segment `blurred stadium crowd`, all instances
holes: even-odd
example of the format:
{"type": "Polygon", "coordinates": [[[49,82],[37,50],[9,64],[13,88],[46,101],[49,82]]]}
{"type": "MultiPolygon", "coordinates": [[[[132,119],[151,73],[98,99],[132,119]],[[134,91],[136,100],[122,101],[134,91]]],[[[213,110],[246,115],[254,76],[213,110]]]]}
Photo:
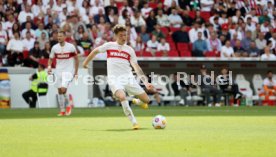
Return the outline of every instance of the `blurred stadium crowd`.
{"type": "Polygon", "coordinates": [[[112,41],[114,37],[111,28],[117,23],[126,25],[128,32],[128,44],[134,48],[138,56],[146,57],[153,56],[159,57],[166,56],[178,57],[176,56],[187,57],[191,56],[200,57],[219,57],[223,58],[232,57],[259,57],[263,60],[271,59],[275,59],[276,41],[276,18],[275,2],[272,0],[146,0],[128,0],[128,1],[116,0],[5,0],[0,1],[0,39],[1,65],[37,67],[39,62],[45,62],[49,55],[52,46],[57,43],[57,32],[60,28],[66,31],[66,41],[75,44],[80,55],[85,56],[96,46],[108,41],[112,41]]]}

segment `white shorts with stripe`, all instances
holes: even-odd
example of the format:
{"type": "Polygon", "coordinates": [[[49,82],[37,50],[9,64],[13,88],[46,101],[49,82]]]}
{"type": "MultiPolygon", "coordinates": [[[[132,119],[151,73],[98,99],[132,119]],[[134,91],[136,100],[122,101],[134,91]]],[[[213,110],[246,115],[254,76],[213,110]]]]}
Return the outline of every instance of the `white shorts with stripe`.
{"type": "Polygon", "coordinates": [[[122,90],[123,90],[129,94],[127,95],[136,95],[134,96],[142,94],[145,92],[143,88],[139,85],[135,79],[131,79],[122,81],[118,81],[110,80],[109,78],[108,83],[113,94],[115,94],[116,91],[121,89],[122,90]]]}
{"type": "Polygon", "coordinates": [[[73,74],[74,73],[68,72],[57,72],[54,74],[55,82],[55,87],[58,88],[68,88],[70,83],[72,82],[74,77],[73,74]]]}

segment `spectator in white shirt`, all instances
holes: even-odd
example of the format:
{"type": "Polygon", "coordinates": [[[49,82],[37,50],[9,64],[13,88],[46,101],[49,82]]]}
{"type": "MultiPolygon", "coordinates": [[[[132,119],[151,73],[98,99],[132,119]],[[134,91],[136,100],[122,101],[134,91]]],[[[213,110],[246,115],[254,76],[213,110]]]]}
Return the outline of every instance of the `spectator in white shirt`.
{"type": "Polygon", "coordinates": [[[142,17],[140,12],[139,11],[135,11],[134,16],[131,16],[130,21],[132,26],[134,26],[139,33],[140,31],[141,26],[146,26],[146,22],[145,21],[142,17]]]}
{"type": "Polygon", "coordinates": [[[161,51],[163,56],[168,56],[168,52],[170,51],[170,47],[168,43],[166,42],[165,38],[162,38],[160,43],[158,43],[157,50],[157,51],[161,51]]]}
{"type": "Polygon", "coordinates": [[[14,32],[14,38],[9,41],[7,45],[7,51],[9,51],[10,52],[8,56],[8,64],[11,66],[17,65],[21,65],[23,62],[23,50],[24,46],[22,40],[21,42],[19,32],[14,32]]]}
{"type": "Polygon", "coordinates": [[[202,0],[200,1],[201,7],[201,11],[210,12],[214,4],[214,0],[202,0]]]}
{"type": "MultiPolygon", "coordinates": [[[[203,29],[199,27],[201,27],[200,23],[196,22],[193,24],[193,28],[189,31],[189,38],[191,43],[195,42],[198,38],[198,32],[202,32],[203,34],[203,29]]],[[[202,37],[203,41],[205,38],[203,35],[202,37]]]]}
{"type": "Polygon", "coordinates": [[[15,38],[14,37],[14,32],[18,32],[19,34],[20,35],[21,35],[20,28],[20,24],[18,23],[14,23],[12,27],[13,28],[8,30],[8,35],[9,39],[15,38]]]}
{"type": "Polygon", "coordinates": [[[271,41],[272,45],[271,49],[275,49],[276,47],[276,33],[275,31],[272,35],[272,37],[268,40],[271,41]]]}
{"type": "Polygon", "coordinates": [[[119,15],[119,19],[118,23],[122,25],[125,25],[126,24],[126,20],[130,19],[128,10],[124,10],[120,16],[119,15]]]}
{"type": "Polygon", "coordinates": [[[261,55],[261,60],[276,60],[276,56],[273,54],[272,54],[269,46],[267,46],[266,48],[265,46],[264,53],[265,54],[261,55]]]}
{"type": "Polygon", "coordinates": [[[269,23],[266,19],[262,25],[261,23],[261,31],[262,33],[266,33],[269,32],[269,23]]]}
{"type": "Polygon", "coordinates": [[[236,15],[232,17],[232,22],[234,23],[238,23],[239,21],[239,19],[243,19],[244,21],[244,19],[241,14],[241,12],[242,11],[238,10],[236,11],[236,15]]]}
{"type": "Polygon", "coordinates": [[[148,5],[148,3],[145,3],[142,9],[141,10],[142,16],[146,19],[149,15],[149,14],[152,9],[152,7],[151,9],[148,5]]]}
{"type": "Polygon", "coordinates": [[[246,21],[246,30],[248,31],[252,31],[252,32],[256,30],[256,26],[254,22],[252,22],[252,18],[250,17],[248,17],[246,21]]]}
{"type": "Polygon", "coordinates": [[[258,33],[258,38],[254,41],[256,42],[256,46],[259,50],[263,50],[266,46],[267,42],[264,37],[264,34],[261,32],[258,33]]]}
{"type": "Polygon", "coordinates": [[[226,58],[235,57],[234,51],[232,47],[231,48],[231,44],[229,40],[227,40],[225,44],[226,45],[222,47],[221,50],[221,58],[226,58]]]}
{"type": "Polygon", "coordinates": [[[251,17],[252,18],[252,22],[256,23],[255,24],[259,23],[258,15],[257,17],[256,14],[256,10],[253,8],[252,7],[250,13],[245,16],[245,20],[247,20],[247,18],[251,17]]]}
{"type": "Polygon", "coordinates": [[[102,6],[104,6],[104,4],[103,0],[90,0],[90,5],[93,6],[97,5],[102,6]]]}
{"type": "Polygon", "coordinates": [[[53,12],[55,12],[59,14],[63,11],[64,8],[67,8],[66,4],[64,4],[62,0],[57,0],[57,2],[58,3],[54,4],[53,8],[51,8],[53,12]]]}
{"type": "Polygon", "coordinates": [[[36,17],[40,15],[38,14],[45,14],[46,12],[46,7],[44,7],[41,0],[37,0],[36,4],[33,5],[31,9],[32,12],[35,18],[36,17]]]}
{"type": "Polygon", "coordinates": [[[4,31],[2,27],[2,23],[0,23],[0,56],[1,56],[5,55],[5,51],[8,39],[8,37],[6,31],[4,31]]]}
{"type": "Polygon", "coordinates": [[[176,9],[172,9],[172,13],[170,14],[168,18],[172,27],[179,28],[182,26],[180,25],[184,23],[183,22],[181,16],[177,14],[177,10],[176,9]]]}
{"type": "Polygon", "coordinates": [[[120,12],[119,15],[122,15],[123,11],[126,10],[128,10],[126,11],[130,14],[128,15],[133,15],[133,10],[129,5],[127,0],[124,0],[123,3],[124,3],[123,7],[120,8],[120,12]]]}
{"type": "Polygon", "coordinates": [[[158,9],[158,15],[156,16],[157,22],[161,27],[169,27],[170,26],[170,22],[167,15],[165,14],[163,14],[163,10],[162,9],[158,9]]]}
{"type": "Polygon", "coordinates": [[[32,12],[31,11],[31,6],[30,5],[26,5],[25,10],[26,11],[21,11],[18,16],[18,20],[20,23],[21,24],[25,22],[26,22],[27,16],[30,16],[32,20],[34,17],[34,16],[32,12]]]}
{"type": "MultiPolygon", "coordinates": [[[[58,14],[58,17],[60,21],[60,23],[64,23],[62,22],[66,21],[67,15],[68,15],[67,8],[63,8],[62,12],[58,14]]],[[[51,9],[47,9],[47,14],[49,15],[53,14],[51,12],[51,9]]]]}
{"type": "Polygon", "coordinates": [[[268,0],[267,5],[264,9],[265,10],[269,11],[268,12],[268,16],[271,18],[273,18],[273,12],[275,9],[275,8],[270,0],[269,2],[268,0]]]}
{"type": "Polygon", "coordinates": [[[178,7],[179,5],[178,0],[164,0],[164,5],[169,8],[169,6],[170,8],[173,2],[174,1],[178,7]]]}
{"type": "Polygon", "coordinates": [[[157,40],[157,37],[153,35],[152,36],[151,41],[150,39],[147,43],[147,46],[146,51],[150,52],[154,57],[157,50],[158,44],[159,44],[157,40]]]}
{"type": "Polygon", "coordinates": [[[26,37],[26,33],[29,32],[30,32],[32,38],[35,38],[35,31],[31,28],[32,26],[30,22],[27,22],[26,24],[26,28],[22,30],[22,34],[21,32],[22,38],[25,38],[26,37]]]}
{"type": "Polygon", "coordinates": [[[104,7],[100,5],[100,4],[99,0],[95,0],[95,5],[92,6],[89,11],[89,15],[92,16],[97,15],[98,14],[100,9],[103,11],[104,14],[104,7]]]}
{"type": "Polygon", "coordinates": [[[26,38],[22,41],[24,46],[24,50],[30,51],[30,48],[31,50],[34,46],[35,39],[33,38],[32,37],[31,32],[27,31],[29,32],[26,32],[26,38]]]}
{"type": "Polygon", "coordinates": [[[8,21],[5,22],[5,27],[3,29],[7,31],[11,30],[14,23],[16,23],[14,16],[15,15],[10,14],[12,15],[8,15],[8,21]]]}
{"type": "Polygon", "coordinates": [[[127,33],[129,37],[129,39],[131,43],[135,43],[136,40],[138,35],[137,34],[137,33],[134,27],[131,27],[130,22],[127,22],[126,27],[127,33]]]}

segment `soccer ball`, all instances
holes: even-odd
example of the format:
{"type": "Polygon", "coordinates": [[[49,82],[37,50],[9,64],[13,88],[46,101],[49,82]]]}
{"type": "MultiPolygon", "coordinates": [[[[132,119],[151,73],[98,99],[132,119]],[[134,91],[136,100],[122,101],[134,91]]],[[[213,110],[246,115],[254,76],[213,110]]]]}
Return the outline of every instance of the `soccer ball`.
{"type": "Polygon", "coordinates": [[[167,123],[166,118],[165,117],[161,115],[158,115],[154,117],[152,122],[152,126],[156,129],[164,129],[166,127],[167,123]]]}

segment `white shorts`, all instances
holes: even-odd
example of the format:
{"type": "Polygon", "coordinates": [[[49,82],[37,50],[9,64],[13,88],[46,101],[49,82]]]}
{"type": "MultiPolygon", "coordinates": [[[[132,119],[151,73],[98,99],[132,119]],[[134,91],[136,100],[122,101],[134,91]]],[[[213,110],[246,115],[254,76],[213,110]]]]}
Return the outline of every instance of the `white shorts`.
{"type": "Polygon", "coordinates": [[[130,95],[139,95],[145,92],[143,88],[136,82],[138,81],[130,81],[122,83],[123,82],[112,82],[112,83],[109,81],[108,80],[110,88],[113,94],[115,94],[116,91],[120,89],[125,91],[130,95]]]}
{"type": "Polygon", "coordinates": [[[55,82],[55,87],[58,88],[68,88],[70,83],[72,82],[74,77],[73,74],[74,73],[66,72],[60,72],[62,73],[58,72],[60,73],[56,73],[54,74],[55,82]]]}

